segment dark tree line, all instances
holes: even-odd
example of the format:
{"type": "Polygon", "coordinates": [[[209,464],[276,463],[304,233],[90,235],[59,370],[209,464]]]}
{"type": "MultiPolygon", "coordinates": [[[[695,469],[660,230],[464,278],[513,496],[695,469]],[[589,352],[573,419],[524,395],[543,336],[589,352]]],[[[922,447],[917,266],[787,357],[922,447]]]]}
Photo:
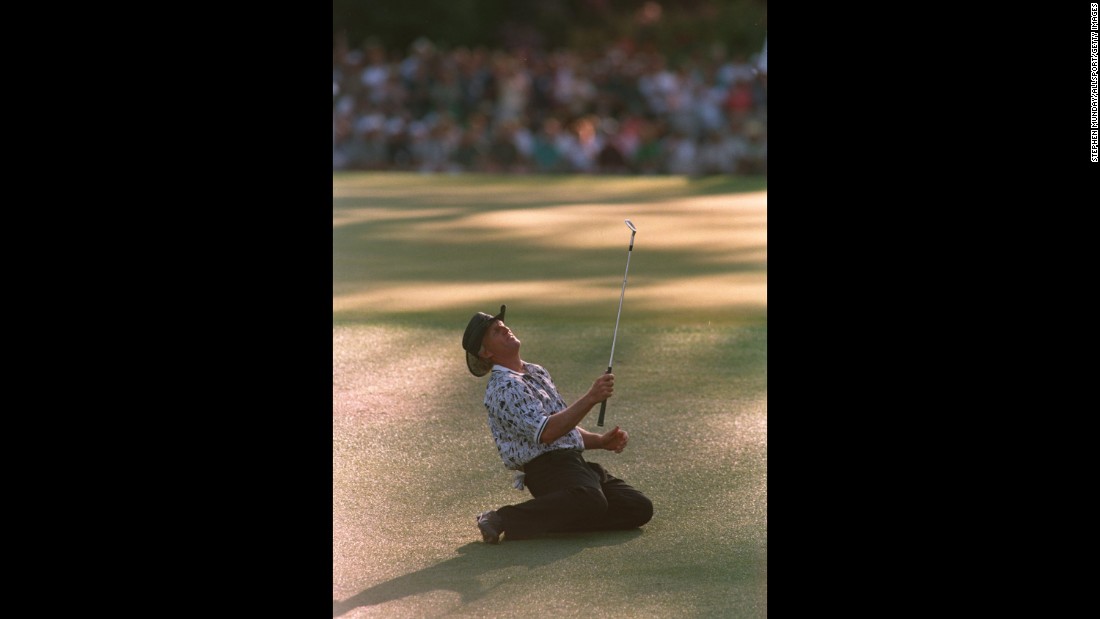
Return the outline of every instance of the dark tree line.
{"type": "Polygon", "coordinates": [[[333,33],[355,48],[369,39],[394,52],[406,52],[417,38],[423,37],[444,48],[460,46],[513,49],[521,47],[544,50],[565,47],[576,49],[596,48],[616,40],[629,39],[636,45],[653,48],[672,57],[702,53],[716,42],[732,53],[749,53],[760,50],[767,32],[767,0],[333,0],[333,33]]]}

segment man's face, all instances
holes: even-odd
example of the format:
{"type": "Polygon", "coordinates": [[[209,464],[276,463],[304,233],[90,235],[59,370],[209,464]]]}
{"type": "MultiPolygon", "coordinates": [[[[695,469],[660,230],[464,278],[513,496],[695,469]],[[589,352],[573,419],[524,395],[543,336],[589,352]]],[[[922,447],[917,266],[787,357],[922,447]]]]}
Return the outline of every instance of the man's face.
{"type": "Polygon", "coordinates": [[[482,342],[485,352],[482,356],[491,359],[504,356],[507,356],[520,348],[520,341],[504,323],[499,319],[495,321],[487,329],[482,342]]]}

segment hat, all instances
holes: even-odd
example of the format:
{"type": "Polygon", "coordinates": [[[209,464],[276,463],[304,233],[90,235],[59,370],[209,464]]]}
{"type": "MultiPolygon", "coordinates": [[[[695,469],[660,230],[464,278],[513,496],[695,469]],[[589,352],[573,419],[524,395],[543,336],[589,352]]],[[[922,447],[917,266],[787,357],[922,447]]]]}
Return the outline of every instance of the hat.
{"type": "Polygon", "coordinates": [[[483,368],[478,354],[487,328],[496,320],[503,320],[505,314],[506,306],[502,304],[499,312],[495,317],[483,312],[476,313],[471,319],[466,328],[462,341],[463,348],[466,352],[466,359],[468,368],[472,374],[479,377],[485,375],[488,370],[483,368]]]}

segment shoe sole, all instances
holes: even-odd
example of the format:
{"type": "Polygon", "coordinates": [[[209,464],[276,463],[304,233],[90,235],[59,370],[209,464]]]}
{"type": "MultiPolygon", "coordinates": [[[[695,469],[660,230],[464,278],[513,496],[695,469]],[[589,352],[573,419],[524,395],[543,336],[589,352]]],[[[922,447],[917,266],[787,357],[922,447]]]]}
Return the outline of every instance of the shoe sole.
{"type": "Polygon", "coordinates": [[[488,544],[498,544],[499,542],[500,533],[492,530],[487,523],[483,523],[481,520],[481,514],[475,520],[483,536],[483,541],[488,544]]]}

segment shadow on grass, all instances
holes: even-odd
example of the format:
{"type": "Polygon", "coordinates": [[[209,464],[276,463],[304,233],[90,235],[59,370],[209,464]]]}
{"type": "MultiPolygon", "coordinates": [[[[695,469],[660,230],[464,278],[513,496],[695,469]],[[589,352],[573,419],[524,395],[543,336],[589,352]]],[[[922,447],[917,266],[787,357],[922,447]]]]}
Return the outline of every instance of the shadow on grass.
{"type": "Polygon", "coordinates": [[[536,569],[571,557],[586,549],[623,544],[642,535],[642,529],[584,534],[554,534],[540,539],[505,542],[493,546],[479,541],[466,544],[457,549],[459,556],[371,587],[343,601],[333,600],[333,617],[339,617],[358,607],[372,606],[407,597],[438,590],[454,591],[460,595],[462,605],[481,598],[501,584],[506,584],[508,575],[504,574],[498,581],[490,577],[493,572],[515,566],[536,569]]]}

